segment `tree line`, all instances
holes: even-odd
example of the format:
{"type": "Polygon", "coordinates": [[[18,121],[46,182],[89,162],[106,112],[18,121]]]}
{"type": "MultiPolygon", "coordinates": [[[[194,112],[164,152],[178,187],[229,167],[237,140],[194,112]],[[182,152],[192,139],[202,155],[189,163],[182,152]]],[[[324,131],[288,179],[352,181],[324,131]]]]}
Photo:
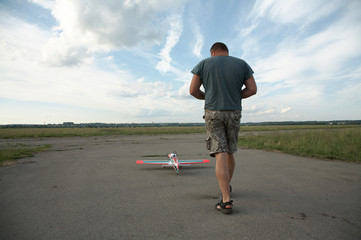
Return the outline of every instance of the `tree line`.
{"type": "MultiPolygon", "coordinates": [[[[204,126],[204,123],[80,123],[68,122],[64,122],[61,124],[12,124],[0,125],[0,128],[106,128],[137,127],[183,127],[200,126],[204,126]]],[[[269,122],[251,122],[241,123],[241,126],[257,126],[280,125],[350,125],[361,124],[361,120],[334,120],[332,121],[291,121],[269,122]]]]}

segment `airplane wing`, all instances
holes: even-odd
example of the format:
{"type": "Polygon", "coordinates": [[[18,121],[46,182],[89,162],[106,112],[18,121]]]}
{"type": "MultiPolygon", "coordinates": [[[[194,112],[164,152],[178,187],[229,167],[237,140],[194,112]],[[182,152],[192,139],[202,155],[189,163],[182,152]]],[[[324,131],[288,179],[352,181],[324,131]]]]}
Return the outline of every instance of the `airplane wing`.
{"type": "Polygon", "coordinates": [[[148,164],[163,165],[169,165],[169,160],[138,160],[137,159],[136,164],[148,164]]]}
{"type": "Polygon", "coordinates": [[[204,163],[208,163],[211,161],[207,159],[202,159],[200,160],[179,160],[179,164],[180,166],[182,165],[195,164],[204,163]]]}

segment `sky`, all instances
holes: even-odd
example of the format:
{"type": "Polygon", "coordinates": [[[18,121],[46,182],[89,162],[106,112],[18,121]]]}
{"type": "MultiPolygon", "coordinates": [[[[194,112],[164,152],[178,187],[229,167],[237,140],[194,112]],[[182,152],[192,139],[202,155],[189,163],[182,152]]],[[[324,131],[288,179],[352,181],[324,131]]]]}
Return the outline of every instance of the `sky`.
{"type": "Polygon", "coordinates": [[[0,124],[48,124],[68,122],[81,123],[160,123],[167,122],[194,123],[203,122],[204,101],[189,96],[189,86],[192,76],[191,70],[202,59],[210,57],[209,49],[214,42],[224,42],[228,47],[231,55],[245,60],[253,68],[258,90],[256,95],[243,101],[242,122],[361,120],[361,1],[357,0],[258,0],[254,1],[240,0],[79,0],[0,0],[0,124]]]}

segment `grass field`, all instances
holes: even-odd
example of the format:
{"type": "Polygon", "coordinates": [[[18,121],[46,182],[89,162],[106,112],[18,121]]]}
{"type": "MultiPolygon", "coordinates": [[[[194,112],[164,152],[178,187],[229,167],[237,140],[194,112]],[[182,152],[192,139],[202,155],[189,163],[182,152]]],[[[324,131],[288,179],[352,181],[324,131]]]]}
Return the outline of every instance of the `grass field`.
{"type": "MultiPolygon", "coordinates": [[[[333,159],[361,163],[361,125],[274,125],[270,126],[241,126],[241,132],[251,134],[240,137],[240,146],[242,147],[282,152],[302,156],[312,157],[324,159],[333,159]]],[[[205,127],[199,126],[195,127],[148,127],[126,128],[28,128],[0,129],[0,138],[5,139],[37,138],[56,137],[69,137],[80,136],[78,137],[121,135],[145,135],[205,133],[205,127]]],[[[50,147],[41,146],[34,148],[18,146],[0,149],[0,163],[8,162],[20,158],[30,156],[34,153],[43,151],[50,147]]]]}
{"type": "MultiPolygon", "coordinates": [[[[69,137],[78,136],[82,137],[95,136],[124,135],[147,135],[170,134],[180,134],[203,133],[205,132],[205,126],[196,126],[194,127],[141,127],[129,128],[125,127],[123,128],[0,128],[0,138],[27,138],[50,137],[69,137]]],[[[295,130],[327,129],[361,128],[361,125],[274,125],[270,126],[241,126],[241,131],[272,131],[295,130]]]]}
{"type": "Polygon", "coordinates": [[[320,158],[323,159],[331,159],[347,161],[361,163],[361,127],[356,128],[343,128],[323,129],[304,131],[300,130],[296,131],[274,132],[270,134],[256,135],[251,135],[240,137],[239,145],[243,147],[273,151],[277,151],[300,156],[320,158]]]}
{"type": "Polygon", "coordinates": [[[205,132],[205,127],[139,127],[137,128],[14,128],[0,129],[0,138],[26,138],[49,137],[69,137],[78,136],[82,137],[95,136],[126,135],[146,135],[169,134],[181,134],[200,133],[205,132]]]}
{"type": "Polygon", "coordinates": [[[35,153],[41,152],[46,150],[50,148],[52,146],[48,145],[44,145],[35,147],[28,147],[22,144],[14,144],[16,145],[11,145],[4,148],[0,149],[0,166],[4,166],[15,162],[15,160],[27,157],[33,157],[35,153]]]}

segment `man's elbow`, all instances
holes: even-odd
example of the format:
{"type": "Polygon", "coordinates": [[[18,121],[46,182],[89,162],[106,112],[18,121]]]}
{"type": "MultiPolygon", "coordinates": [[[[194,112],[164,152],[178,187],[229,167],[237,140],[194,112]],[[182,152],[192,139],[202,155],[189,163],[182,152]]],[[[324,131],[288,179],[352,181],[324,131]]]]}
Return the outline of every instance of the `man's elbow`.
{"type": "Polygon", "coordinates": [[[241,95],[242,93],[242,99],[248,98],[256,94],[257,92],[257,87],[248,86],[248,88],[247,86],[244,90],[243,88],[241,95]]]}
{"type": "Polygon", "coordinates": [[[190,89],[189,93],[195,98],[198,99],[203,100],[205,99],[205,95],[204,92],[200,91],[202,90],[196,89],[190,89]]]}
{"type": "Polygon", "coordinates": [[[245,83],[245,87],[244,92],[246,96],[244,97],[249,97],[255,95],[257,92],[257,85],[253,76],[251,76],[245,83]]]}
{"type": "Polygon", "coordinates": [[[190,88],[189,91],[190,95],[194,97],[197,96],[198,91],[199,90],[190,88]]]}
{"type": "Polygon", "coordinates": [[[190,89],[189,90],[189,94],[192,96],[194,96],[194,90],[190,89]]]}
{"type": "Polygon", "coordinates": [[[255,95],[257,92],[257,86],[255,86],[249,90],[251,90],[250,93],[251,91],[251,95],[255,95]]]}

